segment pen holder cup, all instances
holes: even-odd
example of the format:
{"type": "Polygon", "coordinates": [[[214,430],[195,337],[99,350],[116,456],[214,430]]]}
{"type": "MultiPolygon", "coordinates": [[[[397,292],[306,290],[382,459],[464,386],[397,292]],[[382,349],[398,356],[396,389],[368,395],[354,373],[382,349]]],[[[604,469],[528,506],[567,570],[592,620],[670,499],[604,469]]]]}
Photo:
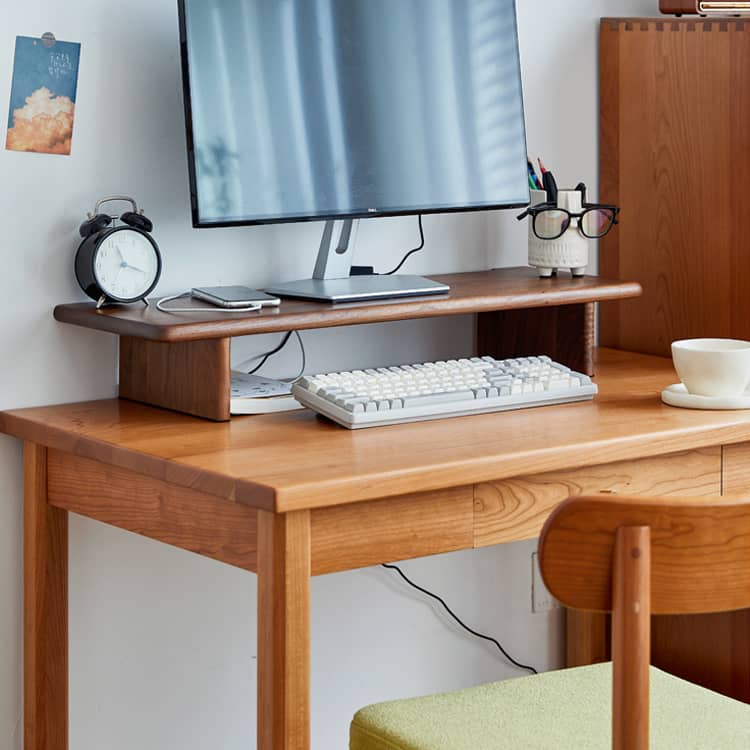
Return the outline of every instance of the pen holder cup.
{"type": "MultiPolygon", "coordinates": [[[[589,258],[589,241],[578,230],[578,220],[574,219],[565,233],[555,240],[543,240],[536,236],[533,229],[533,221],[530,217],[528,229],[528,265],[537,268],[540,277],[550,277],[560,269],[570,269],[572,276],[584,276],[589,258]]],[[[582,209],[582,193],[578,190],[558,190],[557,207],[578,214],[582,209]]],[[[530,190],[532,206],[547,202],[547,191],[530,190]]]]}

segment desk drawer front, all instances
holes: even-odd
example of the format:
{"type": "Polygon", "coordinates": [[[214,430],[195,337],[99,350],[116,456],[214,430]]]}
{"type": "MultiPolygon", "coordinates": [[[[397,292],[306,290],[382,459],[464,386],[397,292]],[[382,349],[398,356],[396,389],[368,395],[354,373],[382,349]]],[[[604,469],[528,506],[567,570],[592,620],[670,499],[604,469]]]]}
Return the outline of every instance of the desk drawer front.
{"type": "Polygon", "coordinates": [[[681,495],[718,495],[721,491],[721,448],[717,447],[650,458],[620,462],[567,471],[553,472],[476,485],[475,493],[475,547],[481,547],[517,540],[537,537],[545,520],[556,505],[569,496],[586,493],[624,493],[656,496],[681,495]]]}
{"type": "Polygon", "coordinates": [[[318,509],[311,511],[312,573],[316,575],[458,550],[473,547],[473,487],[467,486],[436,492],[424,493],[318,509]]]}
{"type": "Polygon", "coordinates": [[[722,493],[728,495],[737,495],[750,498],[750,443],[743,443],[723,446],[722,452],[723,470],[723,482],[722,493]]]}

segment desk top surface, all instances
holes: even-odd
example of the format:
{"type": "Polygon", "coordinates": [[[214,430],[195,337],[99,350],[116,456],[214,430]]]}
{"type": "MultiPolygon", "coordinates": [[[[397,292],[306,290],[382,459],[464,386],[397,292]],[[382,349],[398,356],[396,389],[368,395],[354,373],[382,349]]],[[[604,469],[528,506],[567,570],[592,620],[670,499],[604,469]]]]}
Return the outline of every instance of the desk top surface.
{"type": "Polygon", "coordinates": [[[181,485],[278,512],[340,504],[549,471],[645,457],[716,445],[750,441],[750,411],[693,411],[663,406],[658,393],[676,379],[670,360],[602,348],[598,353],[597,378],[601,394],[592,402],[588,402],[350,431],[306,411],[237,418],[228,423],[215,423],[118,399],[0,412],[0,430],[18,438],[87,457],[181,485]]]}

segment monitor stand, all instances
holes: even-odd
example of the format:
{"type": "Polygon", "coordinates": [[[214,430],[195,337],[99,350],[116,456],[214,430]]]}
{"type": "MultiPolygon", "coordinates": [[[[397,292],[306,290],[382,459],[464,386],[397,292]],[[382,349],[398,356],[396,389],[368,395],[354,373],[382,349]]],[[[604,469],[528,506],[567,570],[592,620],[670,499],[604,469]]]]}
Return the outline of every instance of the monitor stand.
{"type": "Polygon", "coordinates": [[[362,275],[350,276],[353,247],[352,236],[356,231],[359,220],[348,219],[337,221],[330,220],[326,222],[315,267],[312,278],[274,285],[264,290],[279,297],[296,298],[335,303],[411,297],[447,293],[450,289],[447,285],[419,276],[395,275],[362,275]],[[334,236],[338,230],[338,241],[334,236]]]}

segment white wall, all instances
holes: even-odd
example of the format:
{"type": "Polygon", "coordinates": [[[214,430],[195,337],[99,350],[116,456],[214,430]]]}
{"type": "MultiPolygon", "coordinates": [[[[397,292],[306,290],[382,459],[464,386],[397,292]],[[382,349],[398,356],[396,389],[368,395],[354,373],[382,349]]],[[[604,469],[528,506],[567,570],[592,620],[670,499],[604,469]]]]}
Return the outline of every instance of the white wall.
{"type": "MultiPolygon", "coordinates": [[[[0,215],[3,223],[0,283],[0,409],[113,396],[115,338],[58,324],[50,316],[54,303],[82,298],[71,272],[77,225],[96,197],[117,192],[134,193],[154,220],[166,267],[159,291],[164,294],[195,284],[242,282],[254,286],[306,274],[312,266],[320,228],[317,224],[198,232],[190,227],[179,73],[175,0],[65,0],[30,0],[26,3],[4,3],[0,15],[0,123],[8,103],[14,35],[52,31],[60,39],[83,42],[73,154],[67,158],[0,151],[0,215]]],[[[255,746],[255,576],[74,516],[70,528],[71,747],[80,750],[251,748],[255,746]]],[[[316,578],[313,583],[313,748],[345,748],[348,722],[356,707],[381,699],[447,689],[518,675],[493,649],[462,635],[439,613],[380,568],[316,578]]],[[[596,183],[597,18],[602,15],[649,15],[655,12],[656,0],[518,0],[530,153],[541,153],[563,184],[596,183]]],[[[514,655],[544,669],[561,664],[561,618],[530,612],[530,542],[409,562],[403,566],[422,583],[442,593],[470,624],[497,635],[514,655]]],[[[22,506],[20,445],[0,437],[0,750],[20,750],[22,743],[22,506]]],[[[471,320],[460,318],[306,333],[310,370],[455,356],[470,350],[471,320]]],[[[524,228],[509,214],[427,217],[428,250],[410,260],[409,271],[434,273],[524,263],[524,228]]],[[[365,221],[359,236],[358,261],[390,267],[417,238],[414,219],[365,221]]],[[[277,340],[273,336],[236,343],[238,359],[277,340]]],[[[292,349],[279,359],[277,373],[293,371],[296,355],[292,349]]]]}

